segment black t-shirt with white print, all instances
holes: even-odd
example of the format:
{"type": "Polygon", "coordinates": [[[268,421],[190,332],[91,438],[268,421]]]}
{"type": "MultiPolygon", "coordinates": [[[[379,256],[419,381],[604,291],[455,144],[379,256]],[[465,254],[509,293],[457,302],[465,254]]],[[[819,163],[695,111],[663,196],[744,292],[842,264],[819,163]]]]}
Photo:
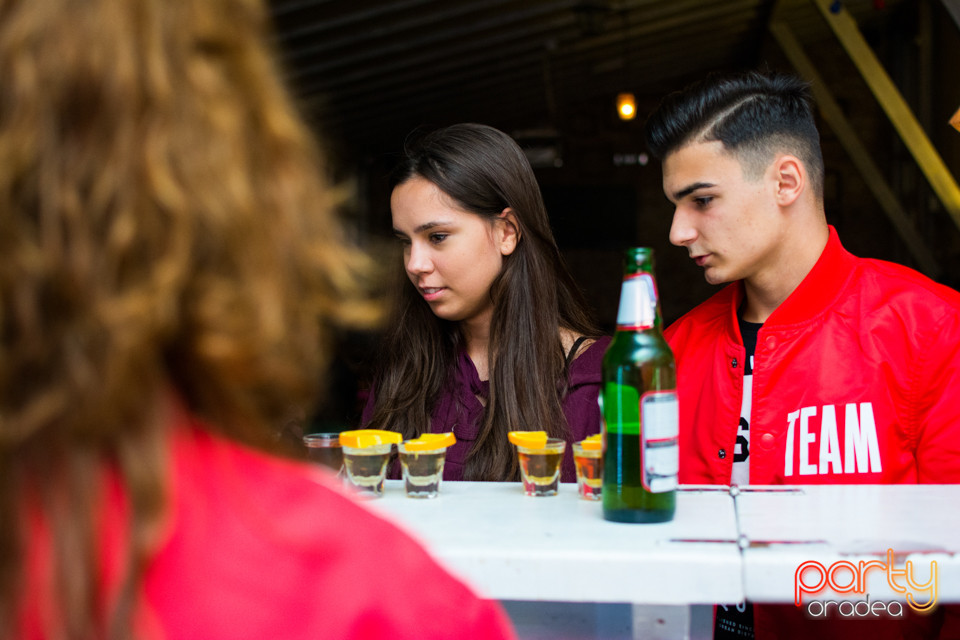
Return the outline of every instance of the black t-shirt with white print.
{"type": "Polygon", "coordinates": [[[759,331],[763,324],[743,321],[742,310],[738,315],[739,327],[746,352],[744,367],[743,388],[743,395],[735,449],[733,470],[731,480],[731,485],[749,485],[749,426],[751,418],[752,396],[752,383],[754,356],[759,331]]]}
{"type": "MultiPolygon", "coordinates": [[[[751,418],[752,396],[752,381],[754,357],[758,336],[762,323],[755,323],[742,320],[742,306],[738,313],[739,328],[746,352],[744,367],[743,392],[740,421],[738,426],[731,485],[749,485],[749,427],[751,418]]],[[[714,633],[714,640],[752,640],[754,636],[752,605],[748,602],[735,605],[717,605],[714,633]]]]}

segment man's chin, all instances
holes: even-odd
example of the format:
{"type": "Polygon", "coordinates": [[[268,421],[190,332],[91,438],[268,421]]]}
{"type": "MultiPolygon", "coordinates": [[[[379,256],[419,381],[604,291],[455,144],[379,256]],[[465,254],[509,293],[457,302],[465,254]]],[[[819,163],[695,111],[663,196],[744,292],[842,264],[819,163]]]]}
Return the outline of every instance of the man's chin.
{"type": "Polygon", "coordinates": [[[727,275],[714,268],[708,267],[704,271],[704,277],[707,283],[713,285],[720,285],[728,283],[732,281],[727,275]]]}

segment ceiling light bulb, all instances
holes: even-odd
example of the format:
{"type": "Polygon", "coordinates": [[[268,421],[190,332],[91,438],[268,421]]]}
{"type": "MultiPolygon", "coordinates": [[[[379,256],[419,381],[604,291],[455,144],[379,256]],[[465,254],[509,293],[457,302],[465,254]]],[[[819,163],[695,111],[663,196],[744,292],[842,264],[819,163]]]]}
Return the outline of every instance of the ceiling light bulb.
{"type": "Polygon", "coordinates": [[[617,97],[617,112],[621,120],[632,120],[636,114],[635,96],[631,93],[620,93],[617,97]]]}

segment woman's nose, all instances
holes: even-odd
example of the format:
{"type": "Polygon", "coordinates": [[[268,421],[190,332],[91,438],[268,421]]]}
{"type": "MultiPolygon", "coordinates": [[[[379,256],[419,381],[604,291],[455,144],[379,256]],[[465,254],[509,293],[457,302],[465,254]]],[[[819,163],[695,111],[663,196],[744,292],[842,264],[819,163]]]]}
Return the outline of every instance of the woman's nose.
{"type": "Polygon", "coordinates": [[[432,263],[427,249],[414,242],[409,245],[405,252],[406,269],[409,274],[418,274],[427,273],[432,270],[432,263]]]}

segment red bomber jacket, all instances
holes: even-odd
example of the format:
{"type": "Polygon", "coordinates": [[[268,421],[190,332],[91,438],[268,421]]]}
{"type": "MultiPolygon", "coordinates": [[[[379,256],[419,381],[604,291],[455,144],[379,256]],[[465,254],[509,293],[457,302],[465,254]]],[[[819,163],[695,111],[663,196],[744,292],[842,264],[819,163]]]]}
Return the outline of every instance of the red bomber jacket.
{"type": "MultiPolygon", "coordinates": [[[[903,266],[854,256],[844,250],[832,226],[828,242],[813,270],[760,328],[753,365],[749,466],[751,484],[879,484],[960,482],[960,293],[903,266]]],[[[680,418],[680,482],[687,484],[730,484],[742,397],[744,350],[737,322],[737,309],[743,298],[743,285],[732,283],[674,323],[664,333],[677,359],[680,418]]],[[[838,620],[814,621],[805,617],[801,609],[791,604],[754,606],[755,638],[838,640],[859,637],[883,640],[960,637],[960,607],[943,605],[928,616],[909,616],[905,621],[838,620]]]]}
{"type": "MultiPolygon", "coordinates": [[[[760,328],[754,359],[749,465],[751,484],[863,484],[960,482],[960,293],[905,267],[881,261],[855,257],[843,248],[833,226],[827,244],[813,270],[760,328]]],[[[680,483],[730,484],[740,412],[745,351],[738,328],[737,309],[744,295],[742,283],[732,283],[671,325],[665,333],[677,360],[680,415],[680,483]]]]}

